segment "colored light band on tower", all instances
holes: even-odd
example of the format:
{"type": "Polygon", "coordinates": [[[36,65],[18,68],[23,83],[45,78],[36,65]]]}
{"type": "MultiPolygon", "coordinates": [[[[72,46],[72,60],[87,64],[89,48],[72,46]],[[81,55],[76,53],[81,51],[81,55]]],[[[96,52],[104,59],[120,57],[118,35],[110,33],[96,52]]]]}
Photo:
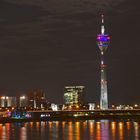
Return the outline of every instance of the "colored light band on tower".
{"type": "Polygon", "coordinates": [[[107,34],[101,35],[103,34],[99,34],[97,37],[97,41],[109,41],[110,40],[110,36],[107,34]]]}

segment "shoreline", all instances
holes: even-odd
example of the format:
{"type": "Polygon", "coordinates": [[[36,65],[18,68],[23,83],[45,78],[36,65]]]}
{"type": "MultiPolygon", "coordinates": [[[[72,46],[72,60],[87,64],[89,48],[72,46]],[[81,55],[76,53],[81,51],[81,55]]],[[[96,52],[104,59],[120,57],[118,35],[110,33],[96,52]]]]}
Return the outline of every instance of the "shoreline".
{"type": "Polygon", "coordinates": [[[87,110],[83,110],[65,111],[43,111],[39,110],[41,111],[27,111],[31,113],[31,117],[29,118],[23,118],[1,117],[0,119],[0,123],[6,123],[23,122],[33,122],[50,121],[75,121],[80,120],[78,121],[91,120],[103,120],[101,119],[108,120],[140,120],[140,110],[95,110],[91,111],[87,110]],[[43,117],[40,116],[44,115],[43,116],[43,117]]]}

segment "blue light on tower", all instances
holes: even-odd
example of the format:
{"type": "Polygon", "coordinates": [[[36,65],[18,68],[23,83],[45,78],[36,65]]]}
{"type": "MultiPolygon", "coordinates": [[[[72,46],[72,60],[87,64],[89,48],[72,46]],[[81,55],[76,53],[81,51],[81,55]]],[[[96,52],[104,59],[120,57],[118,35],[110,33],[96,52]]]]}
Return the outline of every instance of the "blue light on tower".
{"type": "Polygon", "coordinates": [[[108,109],[108,101],[107,86],[107,82],[106,71],[106,67],[107,67],[104,63],[104,54],[107,49],[109,45],[110,37],[108,34],[105,34],[104,19],[104,15],[101,15],[102,19],[101,32],[101,33],[97,35],[97,44],[101,52],[101,88],[100,103],[100,109],[108,109]]]}

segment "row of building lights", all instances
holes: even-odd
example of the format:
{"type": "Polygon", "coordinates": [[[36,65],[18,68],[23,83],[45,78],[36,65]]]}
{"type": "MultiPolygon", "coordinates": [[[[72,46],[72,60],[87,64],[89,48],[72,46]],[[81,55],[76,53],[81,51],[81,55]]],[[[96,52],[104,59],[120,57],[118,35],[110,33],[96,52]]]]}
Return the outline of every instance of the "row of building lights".
{"type": "MultiPolygon", "coordinates": [[[[51,104],[50,103],[49,108],[45,108],[45,107],[41,101],[46,101],[46,100],[43,94],[41,92],[41,95],[35,94],[37,95],[32,96],[32,98],[27,96],[21,96],[19,97],[19,101],[17,101],[16,97],[5,96],[1,96],[0,99],[0,106],[1,108],[12,107],[25,107],[29,109],[51,109],[55,111],[60,110],[72,110],[85,109],[92,110],[97,109],[101,109],[99,104],[91,103],[89,103],[85,104],[83,100],[83,96],[84,88],[86,87],[82,86],[68,86],[65,88],[64,97],[64,104],[59,107],[59,105],[55,104],[51,104]],[[17,102],[19,103],[17,106],[17,102]],[[39,98],[37,97],[40,96],[39,98]],[[38,104],[39,101],[39,106],[38,104]]],[[[126,109],[139,109],[140,107],[138,104],[130,105],[115,105],[113,103],[109,109],[119,109],[117,110],[126,109]]]]}

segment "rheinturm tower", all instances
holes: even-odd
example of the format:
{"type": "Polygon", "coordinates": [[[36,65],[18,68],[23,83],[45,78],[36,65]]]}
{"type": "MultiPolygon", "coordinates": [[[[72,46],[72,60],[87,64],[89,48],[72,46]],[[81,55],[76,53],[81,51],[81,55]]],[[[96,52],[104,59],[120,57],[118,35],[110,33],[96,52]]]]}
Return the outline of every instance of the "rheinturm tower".
{"type": "Polygon", "coordinates": [[[101,15],[102,21],[101,29],[101,33],[97,35],[97,44],[101,52],[101,63],[100,67],[101,71],[101,88],[100,103],[100,109],[104,109],[102,110],[108,109],[108,99],[107,86],[107,82],[106,71],[107,65],[105,65],[104,58],[104,54],[106,51],[109,45],[110,37],[109,35],[105,33],[104,20],[104,15],[101,15]]]}

